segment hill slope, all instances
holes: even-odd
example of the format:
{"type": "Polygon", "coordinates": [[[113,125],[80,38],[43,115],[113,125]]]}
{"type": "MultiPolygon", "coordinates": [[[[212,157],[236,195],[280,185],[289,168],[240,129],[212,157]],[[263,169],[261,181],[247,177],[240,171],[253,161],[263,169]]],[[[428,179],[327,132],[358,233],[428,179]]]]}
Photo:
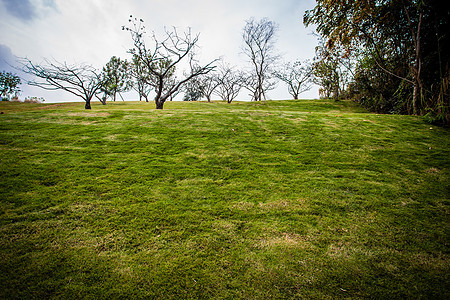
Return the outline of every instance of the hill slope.
{"type": "Polygon", "coordinates": [[[1,161],[0,268],[0,298],[194,298],[421,298],[448,298],[449,251],[449,134],[447,129],[431,127],[415,117],[369,114],[349,102],[319,101],[269,101],[261,103],[195,103],[167,102],[163,112],[146,103],[114,103],[103,106],[95,104],[92,111],[85,111],[80,103],[55,106],[0,103],[0,157],[1,161]]]}

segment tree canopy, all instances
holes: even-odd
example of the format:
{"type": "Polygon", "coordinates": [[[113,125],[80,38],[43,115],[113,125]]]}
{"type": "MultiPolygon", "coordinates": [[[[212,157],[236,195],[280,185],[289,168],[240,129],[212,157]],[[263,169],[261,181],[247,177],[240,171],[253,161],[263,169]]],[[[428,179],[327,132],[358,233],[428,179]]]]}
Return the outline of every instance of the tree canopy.
{"type": "Polygon", "coordinates": [[[8,97],[8,100],[13,94],[15,95],[20,91],[19,86],[21,82],[21,81],[20,77],[9,72],[4,71],[0,71],[0,95],[3,99],[3,97],[8,97]]]}
{"type": "MultiPolygon", "coordinates": [[[[355,64],[352,81],[348,86],[348,94],[364,105],[376,111],[414,114],[421,115],[428,114],[442,121],[448,120],[450,71],[449,66],[449,28],[450,12],[447,5],[438,0],[389,0],[373,1],[359,0],[351,1],[339,0],[335,1],[317,0],[316,6],[304,14],[305,25],[317,25],[317,31],[326,41],[326,50],[331,53],[336,48],[344,49],[336,58],[351,57],[355,64]]],[[[327,63],[328,55],[320,58],[323,63],[327,63]]]]}
{"type": "Polygon", "coordinates": [[[103,81],[102,90],[106,95],[111,97],[116,102],[116,95],[129,90],[131,85],[130,72],[129,73],[130,64],[125,60],[120,59],[119,57],[113,56],[107,64],[103,67],[102,78],[103,81]]]}

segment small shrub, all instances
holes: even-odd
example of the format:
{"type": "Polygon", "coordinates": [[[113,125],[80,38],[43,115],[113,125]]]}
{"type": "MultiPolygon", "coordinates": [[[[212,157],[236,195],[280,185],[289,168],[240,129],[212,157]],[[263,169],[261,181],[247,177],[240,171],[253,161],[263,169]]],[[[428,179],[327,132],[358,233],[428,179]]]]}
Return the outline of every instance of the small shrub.
{"type": "Polygon", "coordinates": [[[46,100],[42,97],[36,97],[32,96],[34,97],[26,97],[24,101],[24,103],[41,103],[45,101],[46,100]]]}

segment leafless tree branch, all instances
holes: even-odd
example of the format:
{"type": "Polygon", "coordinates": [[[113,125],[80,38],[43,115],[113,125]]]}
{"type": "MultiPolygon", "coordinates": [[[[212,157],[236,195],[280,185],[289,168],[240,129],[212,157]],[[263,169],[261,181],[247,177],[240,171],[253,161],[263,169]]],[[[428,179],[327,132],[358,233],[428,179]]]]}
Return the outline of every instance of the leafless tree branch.
{"type": "Polygon", "coordinates": [[[144,41],[145,28],[142,19],[138,20],[130,16],[130,27],[123,26],[123,30],[130,31],[134,46],[129,52],[137,57],[138,60],[144,65],[150,76],[145,79],[147,84],[152,85],[156,91],[155,102],[157,109],[162,109],[165,101],[173,96],[186,83],[196,77],[207,73],[214,69],[215,60],[205,65],[201,66],[195,58],[195,49],[197,46],[199,35],[192,36],[190,28],[181,35],[174,26],[171,30],[165,29],[165,36],[161,39],[157,38],[155,34],[152,34],[153,46],[152,50],[148,49],[144,41]],[[183,78],[179,79],[173,76],[176,68],[180,62],[185,60],[191,69],[184,74],[183,78]]]}
{"type": "Polygon", "coordinates": [[[238,95],[245,82],[243,74],[241,72],[237,71],[232,67],[225,63],[221,63],[218,68],[217,82],[218,84],[215,93],[224,100],[225,100],[230,104],[238,95]]]}
{"type": "Polygon", "coordinates": [[[285,83],[288,87],[288,92],[294,99],[298,99],[300,93],[310,90],[312,86],[312,81],[313,69],[308,60],[302,63],[300,61],[296,61],[293,63],[286,63],[279,69],[273,72],[274,76],[285,83]]]}
{"type": "Polygon", "coordinates": [[[275,50],[275,35],[278,28],[276,24],[267,19],[263,19],[259,21],[255,21],[254,19],[246,20],[246,24],[243,30],[242,36],[244,41],[244,53],[249,59],[253,67],[252,76],[249,77],[248,83],[254,85],[247,88],[252,91],[253,100],[258,101],[266,98],[266,94],[269,89],[274,86],[274,83],[270,83],[270,70],[272,66],[279,58],[275,50]]]}
{"type": "Polygon", "coordinates": [[[20,70],[24,72],[35,76],[37,78],[29,81],[28,82],[29,85],[36,86],[48,90],[63,90],[83,99],[86,103],[85,106],[86,110],[91,108],[90,102],[96,93],[102,86],[102,81],[99,73],[93,66],[86,64],[76,64],[70,65],[65,62],[50,61],[46,58],[42,64],[34,64],[31,60],[24,58],[20,60],[21,67],[20,70]]]}

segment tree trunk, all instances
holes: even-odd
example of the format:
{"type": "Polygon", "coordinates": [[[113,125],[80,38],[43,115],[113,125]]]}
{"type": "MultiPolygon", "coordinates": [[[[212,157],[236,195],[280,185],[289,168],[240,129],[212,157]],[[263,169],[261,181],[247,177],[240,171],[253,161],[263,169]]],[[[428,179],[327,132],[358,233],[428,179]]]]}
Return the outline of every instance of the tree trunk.
{"type": "Polygon", "coordinates": [[[162,101],[155,101],[156,107],[156,109],[163,109],[164,102],[162,101]]]}
{"type": "Polygon", "coordinates": [[[88,99],[87,98],[85,105],[85,109],[91,109],[91,106],[90,101],[92,100],[88,99]]]}
{"type": "Polygon", "coordinates": [[[417,29],[415,30],[413,23],[411,19],[407,8],[405,4],[403,5],[408,21],[412,37],[414,42],[415,54],[415,66],[412,68],[414,80],[413,81],[413,100],[412,98],[413,114],[418,115],[420,111],[419,104],[421,105],[423,100],[423,88],[421,78],[422,59],[421,54],[421,28],[423,17],[423,12],[420,7],[416,7],[419,13],[418,20],[417,29]],[[420,99],[421,103],[418,103],[420,99]]]}
{"type": "Polygon", "coordinates": [[[413,97],[412,101],[413,107],[413,114],[416,115],[417,115],[417,110],[418,94],[418,87],[417,83],[414,84],[413,93],[413,97]]]}

